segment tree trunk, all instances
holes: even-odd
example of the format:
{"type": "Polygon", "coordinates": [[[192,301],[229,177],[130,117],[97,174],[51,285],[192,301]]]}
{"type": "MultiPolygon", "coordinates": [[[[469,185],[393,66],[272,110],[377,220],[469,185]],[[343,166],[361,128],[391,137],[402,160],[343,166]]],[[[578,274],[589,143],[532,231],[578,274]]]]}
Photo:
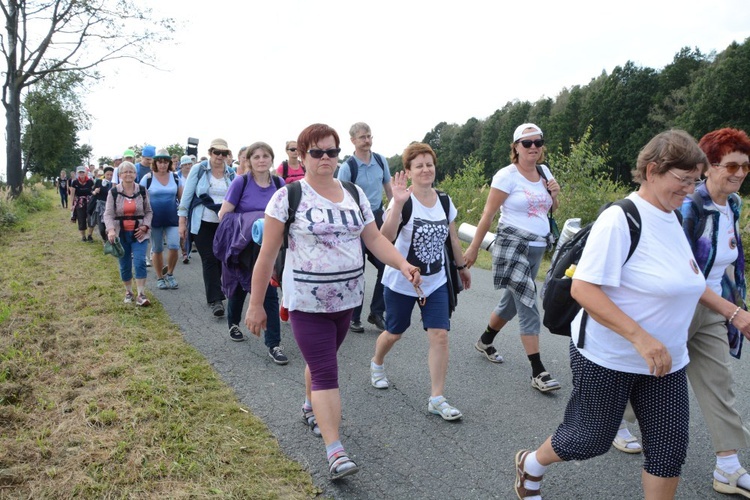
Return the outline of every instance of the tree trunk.
{"type": "Polygon", "coordinates": [[[10,188],[12,197],[17,197],[22,192],[23,186],[23,177],[21,145],[20,91],[16,90],[15,85],[11,85],[8,91],[6,107],[6,142],[7,176],[8,184],[10,188]]]}

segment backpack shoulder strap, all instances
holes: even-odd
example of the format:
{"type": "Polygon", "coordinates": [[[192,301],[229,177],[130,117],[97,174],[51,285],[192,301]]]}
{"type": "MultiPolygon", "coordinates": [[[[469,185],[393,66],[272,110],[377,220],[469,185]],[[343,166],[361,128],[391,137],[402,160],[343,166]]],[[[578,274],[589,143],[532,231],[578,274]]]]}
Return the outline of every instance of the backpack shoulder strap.
{"type": "Polygon", "coordinates": [[[288,247],[288,237],[291,224],[294,222],[297,209],[301,200],[301,186],[300,182],[294,182],[283,186],[287,189],[288,203],[288,215],[286,223],[285,221],[283,246],[284,248],[288,247]]]}
{"type": "MultiPolygon", "coordinates": [[[[342,185],[352,196],[356,202],[359,207],[360,204],[360,199],[359,192],[356,186],[353,181],[340,181],[342,185]]],[[[361,213],[361,208],[360,211],[361,213]]]]}
{"type": "Polygon", "coordinates": [[[356,160],[352,154],[347,160],[347,164],[349,165],[350,169],[350,182],[352,183],[356,183],[356,181],[358,174],[358,164],[356,160]]]}
{"type": "Polygon", "coordinates": [[[145,202],[145,201],[147,194],[147,188],[139,184],[139,190],[140,194],[145,202]]]}
{"type": "Polygon", "coordinates": [[[440,190],[435,189],[438,195],[438,198],[441,204],[446,216],[446,220],[450,223],[449,219],[450,205],[450,198],[448,194],[440,190]]]}
{"type": "Polygon", "coordinates": [[[281,179],[276,175],[271,175],[271,178],[276,189],[277,190],[281,189],[281,179]]]}
{"type": "Polygon", "coordinates": [[[409,198],[404,204],[401,214],[401,221],[397,229],[396,238],[397,238],[405,225],[407,224],[411,217],[413,208],[413,203],[410,196],[409,198]]]}
{"type": "Polygon", "coordinates": [[[173,172],[173,174],[172,172],[173,178],[178,188],[179,188],[180,182],[179,183],[179,178],[177,174],[173,172]]]}
{"type": "Polygon", "coordinates": [[[637,208],[632,200],[626,198],[613,203],[618,206],[624,211],[629,228],[631,241],[629,251],[625,263],[630,259],[637,247],[641,233],[641,219],[637,208]]]}
{"type": "Polygon", "coordinates": [[[385,177],[385,167],[384,162],[380,155],[376,153],[373,152],[372,154],[383,172],[383,177],[385,177]]]}
{"type": "Polygon", "coordinates": [[[152,183],[153,177],[151,173],[149,173],[144,176],[144,177],[146,180],[146,189],[150,189],[150,187],[152,183]]]}
{"type": "Polygon", "coordinates": [[[288,160],[283,160],[282,163],[282,177],[286,180],[289,174],[289,167],[288,160]]]}

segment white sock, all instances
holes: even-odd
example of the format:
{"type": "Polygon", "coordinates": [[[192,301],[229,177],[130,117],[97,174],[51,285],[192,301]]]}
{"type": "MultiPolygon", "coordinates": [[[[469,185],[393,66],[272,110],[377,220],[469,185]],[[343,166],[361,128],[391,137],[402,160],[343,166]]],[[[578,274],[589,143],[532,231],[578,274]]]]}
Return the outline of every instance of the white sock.
{"type": "MultiPolygon", "coordinates": [[[[733,454],[728,456],[716,456],[716,468],[730,475],[737,471],[741,466],[737,454],[733,454]]],[[[750,476],[747,474],[743,474],[737,481],[738,486],[750,490],[750,476]]],[[[714,478],[723,483],[728,483],[728,480],[718,472],[714,471],[714,478]]]]}
{"type": "MultiPolygon", "coordinates": [[[[524,463],[524,471],[530,475],[540,477],[544,475],[548,467],[542,465],[537,461],[536,456],[537,452],[535,451],[526,456],[524,463]]],[[[526,480],[524,485],[526,489],[535,490],[540,490],[541,482],[526,480]]],[[[533,499],[542,497],[530,497],[533,499]]]]}
{"type": "Polygon", "coordinates": [[[374,362],[375,361],[371,361],[371,367],[374,371],[379,372],[385,371],[384,370],[384,365],[379,365],[374,362]]]}

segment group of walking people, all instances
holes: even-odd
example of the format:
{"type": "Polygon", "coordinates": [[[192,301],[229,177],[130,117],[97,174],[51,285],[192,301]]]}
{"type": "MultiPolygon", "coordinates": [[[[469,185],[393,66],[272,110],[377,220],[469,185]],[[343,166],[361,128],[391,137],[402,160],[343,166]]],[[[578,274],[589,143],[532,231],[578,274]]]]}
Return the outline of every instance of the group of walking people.
{"type": "MultiPolygon", "coordinates": [[[[379,329],[370,366],[370,384],[378,390],[390,387],[385,358],[410,327],[412,309],[418,304],[429,347],[427,361],[431,383],[427,411],[451,422],[464,416],[444,395],[448,363],[448,332],[458,290],[471,287],[471,268],[493,219],[500,212],[493,251],[493,283],[501,295],[474,347],[491,363],[504,362],[497,337],[505,325],[518,315],[521,343],[530,363],[530,385],[544,393],[562,388],[542,362],[539,338],[541,323],[535,281],[544,252],[552,246],[548,214],[558,207],[561,187],[545,164],[544,132],[532,122],[516,127],[510,145],[510,163],[495,173],[475,238],[462,253],[454,222],[458,211],[448,195],[433,188],[438,158],[427,143],[411,143],[402,154],[403,170],[391,176],[386,160],[371,151],[372,135],[367,124],[357,123],[349,131],[355,154],[339,166],[341,142],[336,130],[325,124],[312,124],[285,145],[288,159],[275,168],[273,148],[260,141],[240,149],[240,172],[225,161],[232,154],[225,139],[211,141],[208,158],[178,177],[165,150],[153,155],[157,167],[137,181],[138,169],[128,160],[119,165],[118,182],[107,195],[103,217],[107,240],[123,244],[120,270],[128,301],[147,306],[145,259],[150,238],[155,266],[161,270],[164,240],[168,250],[164,274],[156,277],[159,288],[176,288],[173,273],[179,249],[194,243],[201,258],[206,303],[214,317],[226,316],[230,340],[244,341],[241,316],[246,297],[250,297],[244,324],[255,337],[263,334],[270,358],[279,365],[289,362],[281,347],[280,324],[286,313],[305,363],[305,398],[301,411],[303,422],[324,441],[331,479],[339,479],[360,470],[340,441],[341,406],[337,353],[348,332],[362,332],[365,257],[377,267],[379,277],[368,321],[379,329]],[[281,304],[272,280],[281,250],[284,258],[281,304]],[[132,289],[133,265],[137,289],[132,289]]],[[[640,151],[633,177],[640,189],[628,196],[640,215],[640,238],[629,256],[631,230],[624,211],[616,206],[605,209],[596,221],[572,279],[571,295],[584,307],[574,321],[569,352],[574,384],[562,424],[535,450],[521,450],[515,456],[515,492],[520,499],[539,499],[542,479],[552,462],[587,459],[606,452],[613,443],[626,452],[644,452],[643,487],[645,499],[674,498],[688,443],[688,379],[695,392],[716,449],[715,491],[750,497],[750,478],[739,462],[737,451],[747,446],[750,436],[734,406],[730,358],[740,356],[743,336],[750,336],[750,316],[745,305],[744,260],[739,224],[741,200],[737,193],[750,168],[750,138],[737,129],[711,131],[698,142],[684,131],[672,130],[657,135],[640,151]],[[643,443],[642,447],[625,423],[638,421],[643,443]]]]}

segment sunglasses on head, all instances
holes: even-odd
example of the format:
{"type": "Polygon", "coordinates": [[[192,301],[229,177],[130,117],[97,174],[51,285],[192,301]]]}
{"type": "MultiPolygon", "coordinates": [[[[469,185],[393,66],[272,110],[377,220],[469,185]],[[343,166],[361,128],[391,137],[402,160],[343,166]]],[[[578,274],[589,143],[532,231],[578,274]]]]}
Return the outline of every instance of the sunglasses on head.
{"type": "Polygon", "coordinates": [[[713,164],[714,166],[724,168],[725,168],[728,174],[734,174],[741,168],[744,174],[750,173],[750,163],[746,162],[741,164],[736,162],[729,162],[725,164],[713,164]]]}
{"type": "Polygon", "coordinates": [[[225,151],[215,150],[212,152],[217,156],[219,156],[228,157],[229,153],[229,151],[225,151]]]}
{"type": "Polygon", "coordinates": [[[544,144],[545,143],[544,139],[537,139],[535,140],[522,140],[518,141],[523,147],[527,149],[531,147],[533,145],[532,144],[538,148],[541,148],[544,144]]]}
{"type": "Polygon", "coordinates": [[[297,150],[296,146],[291,148],[287,148],[287,151],[296,152],[297,150]]]}
{"type": "Polygon", "coordinates": [[[329,158],[337,158],[341,150],[340,148],[332,148],[327,150],[317,149],[312,149],[308,150],[308,154],[315,159],[321,159],[325,153],[329,158]]]}

